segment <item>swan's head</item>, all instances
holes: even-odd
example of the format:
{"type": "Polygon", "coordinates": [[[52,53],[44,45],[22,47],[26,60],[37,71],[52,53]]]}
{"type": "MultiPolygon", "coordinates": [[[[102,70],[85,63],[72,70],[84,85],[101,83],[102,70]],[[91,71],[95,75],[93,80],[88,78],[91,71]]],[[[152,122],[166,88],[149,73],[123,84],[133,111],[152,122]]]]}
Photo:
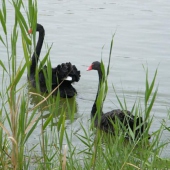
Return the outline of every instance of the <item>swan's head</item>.
{"type": "Polygon", "coordinates": [[[102,64],[98,61],[96,61],[92,63],[87,69],[87,71],[94,70],[99,70],[100,68],[100,64],[102,64]]]}
{"type": "MultiPolygon", "coordinates": [[[[42,35],[43,33],[43,37],[45,35],[45,31],[43,26],[42,25],[37,23],[36,30],[37,31],[41,33],[42,35]]],[[[28,34],[33,34],[33,29],[31,27],[28,31],[28,34]]]]}

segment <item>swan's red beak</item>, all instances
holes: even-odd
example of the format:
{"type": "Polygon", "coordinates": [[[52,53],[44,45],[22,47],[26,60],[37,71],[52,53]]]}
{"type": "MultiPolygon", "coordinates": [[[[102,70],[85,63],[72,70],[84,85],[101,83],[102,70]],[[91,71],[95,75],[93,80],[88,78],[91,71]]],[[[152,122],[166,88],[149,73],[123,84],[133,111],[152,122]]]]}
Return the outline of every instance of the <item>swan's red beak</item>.
{"type": "Polygon", "coordinates": [[[30,34],[32,34],[32,32],[33,32],[31,28],[28,30],[29,35],[30,34]]]}
{"type": "Polygon", "coordinates": [[[89,71],[93,69],[92,66],[94,65],[91,64],[87,69],[87,71],[89,71]]]}

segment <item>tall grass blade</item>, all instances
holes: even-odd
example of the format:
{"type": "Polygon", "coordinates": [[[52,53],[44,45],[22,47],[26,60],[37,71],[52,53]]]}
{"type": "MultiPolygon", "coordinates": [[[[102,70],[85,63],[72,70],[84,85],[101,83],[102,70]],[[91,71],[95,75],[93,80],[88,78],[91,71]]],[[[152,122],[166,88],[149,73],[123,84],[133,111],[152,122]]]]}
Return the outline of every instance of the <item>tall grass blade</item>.
{"type": "Polygon", "coordinates": [[[20,11],[20,6],[19,5],[17,6],[16,2],[13,1],[13,5],[15,8],[16,15],[18,20],[22,23],[25,29],[28,30],[28,27],[24,18],[20,11]]]}
{"type": "Polygon", "coordinates": [[[0,65],[7,74],[8,72],[2,61],[0,59],[0,65]]]}
{"type": "Polygon", "coordinates": [[[28,37],[22,24],[20,20],[18,20],[22,34],[25,40],[28,45],[31,45],[31,41],[28,37]]]}
{"type": "Polygon", "coordinates": [[[6,48],[7,48],[7,47],[3,39],[2,38],[1,34],[0,36],[0,40],[6,48]]]}
{"type": "Polygon", "coordinates": [[[5,0],[2,0],[2,7],[4,18],[5,24],[6,22],[6,5],[5,0]]]}
{"type": "Polygon", "coordinates": [[[53,114],[49,114],[51,115],[48,117],[43,125],[43,129],[44,131],[49,124],[53,118],[53,114]]]}
{"type": "Polygon", "coordinates": [[[6,26],[5,17],[4,19],[1,9],[0,11],[0,19],[3,30],[5,34],[6,36],[7,34],[6,26]]]}
{"type": "Polygon", "coordinates": [[[28,130],[26,128],[25,133],[26,134],[23,144],[25,144],[26,143],[28,139],[35,129],[41,117],[39,117],[34,123],[32,127],[28,130]]]}
{"type": "Polygon", "coordinates": [[[17,85],[23,74],[25,70],[26,66],[26,64],[24,64],[24,65],[21,69],[21,65],[17,71],[16,76],[14,79],[14,80],[11,86],[13,87],[13,86],[17,85]]]}
{"type": "Polygon", "coordinates": [[[145,94],[145,107],[147,107],[148,96],[147,98],[148,94],[147,95],[149,88],[148,75],[148,68],[146,71],[146,78],[145,82],[146,80],[145,84],[146,82],[145,87],[146,85],[145,94]]]}
{"type": "Polygon", "coordinates": [[[41,62],[40,61],[39,67],[39,71],[40,71],[48,60],[49,58],[50,51],[52,47],[52,45],[48,50],[45,56],[41,62]]]}
{"type": "Polygon", "coordinates": [[[31,63],[28,49],[27,50],[26,40],[25,42],[24,38],[22,38],[22,45],[25,59],[26,63],[27,70],[27,74],[30,75],[30,67],[31,63]]]}
{"type": "MultiPolygon", "coordinates": [[[[150,115],[148,114],[150,113],[156,98],[158,90],[158,86],[156,90],[154,93],[150,103],[149,106],[146,111],[146,115],[150,115]]],[[[146,118],[147,120],[147,117],[146,118]]]]}
{"type": "Polygon", "coordinates": [[[59,138],[59,142],[60,150],[62,148],[64,135],[65,129],[65,114],[61,116],[63,117],[62,121],[63,120],[61,125],[59,138]]]}
{"type": "Polygon", "coordinates": [[[107,69],[107,77],[109,75],[110,65],[111,57],[113,45],[113,39],[114,41],[115,32],[113,36],[112,35],[111,45],[110,43],[110,48],[109,59],[107,69]]]}
{"type": "Polygon", "coordinates": [[[149,84],[147,79],[146,81],[147,81],[146,93],[147,92],[146,96],[146,100],[147,102],[152,92],[155,82],[157,74],[157,69],[156,69],[154,77],[150,86],[149,88],[149,84]]]}
{"type": "Polygon", "coordinates": [[[116,94],[117,102],[118,100],[120,107],[121,105],[121,109],[124,110],[124,109],[123,105],[118,96],[115,89],[114,85],[112,83],[112,86],[114,90],[115,96],[116,94]]]}

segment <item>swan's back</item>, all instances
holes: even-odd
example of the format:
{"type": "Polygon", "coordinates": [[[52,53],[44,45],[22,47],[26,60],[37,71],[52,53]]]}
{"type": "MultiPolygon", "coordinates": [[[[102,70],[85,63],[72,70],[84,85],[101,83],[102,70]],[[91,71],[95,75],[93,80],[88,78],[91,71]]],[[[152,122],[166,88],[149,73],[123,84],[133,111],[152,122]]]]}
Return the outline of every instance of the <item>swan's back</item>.
{"type": "Polygon", "coordinates": [[[98,126],[97,121],[96,119],[95,122],[95,126],[99,127],[99,128],[107,133],[113,133],[113,135],[115,131],[114,126],[114,125],[118,119],[128,131],[128,127],[129,128],[133,131],[135,131],[135,136],[138,136],[139,132],[140,133],[142,134],[144,131],[144,126],[142,117],[135,117],[130,111],[117,109],[115,110],[113,110],[104,114],[102,114],[100,123],[98,126]],[[140,129],[139,127],[140,125],[140,129]]]}

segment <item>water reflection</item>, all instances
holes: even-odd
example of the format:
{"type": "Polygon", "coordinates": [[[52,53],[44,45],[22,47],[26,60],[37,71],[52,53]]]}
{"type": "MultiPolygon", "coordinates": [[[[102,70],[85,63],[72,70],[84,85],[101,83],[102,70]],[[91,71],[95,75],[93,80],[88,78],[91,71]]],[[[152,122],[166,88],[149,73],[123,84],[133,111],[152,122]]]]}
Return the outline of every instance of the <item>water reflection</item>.
{"type": "Polygon", "coordinates": [[[36,107],[38,104],[38,111],[42,112],[43,118],[47,118],[49,116],[53,113],[53,118],[57,118],[58,117],[62,114],[65,114],[67,119],[69,120],[71,116],[71,118],[76,117],[78,105],[75,97],[66,99],[67,98],[57,98],[57,96],[52,96],[48,97],[48,94],[38,93],[36,89],[32,87],[30,83],[29,82],[27,87],[28,91],[28,96],[30,103],[30,109],[36,107]]]}

